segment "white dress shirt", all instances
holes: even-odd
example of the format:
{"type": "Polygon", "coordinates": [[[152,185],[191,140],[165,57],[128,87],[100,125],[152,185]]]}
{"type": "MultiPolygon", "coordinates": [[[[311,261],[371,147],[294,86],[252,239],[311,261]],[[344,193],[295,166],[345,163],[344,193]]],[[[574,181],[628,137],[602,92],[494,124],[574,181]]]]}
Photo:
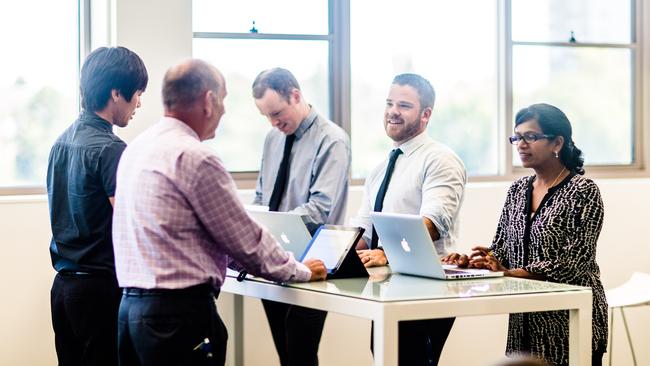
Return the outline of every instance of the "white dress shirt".
{"type": "MultiPolygon", "coordinates": [[[[396,161],[394,171],[384,199],[382,212],[393,213],[414,214],[429,218],[435,226],[440,236],[434,243],[439,255],[444,255],[452,249],[458,236],[458,215],[463,199],[466,180],[466,174],[463,162],[449,147],[431,139],[425,131],[397,147],[404,151],[396,161]]],[[[370,213],[374,207],[375,199],[385,174],[388,162],[388,157],[368,175],[365,182],[364,195],[357,217],[350,220],[352,225],[365,227],[364,239],[368,244],[371,240],[372,228],[370,213]]],[[[381,237],[378,243],[381,247],[381,237]]]]}

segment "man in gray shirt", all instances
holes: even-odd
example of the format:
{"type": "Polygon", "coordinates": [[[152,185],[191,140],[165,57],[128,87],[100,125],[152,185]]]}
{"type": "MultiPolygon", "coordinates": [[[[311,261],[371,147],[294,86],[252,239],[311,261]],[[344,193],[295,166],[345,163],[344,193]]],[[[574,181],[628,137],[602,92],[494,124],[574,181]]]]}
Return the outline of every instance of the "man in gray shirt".
{"type": "MultiPolygon", "coordinates": [[[[260,113],[268,118],[274,128],[266,136],[254,203],[260,205],[268,205],[270,211],[288,211],[301,214],[312,235],[321,224],[340,224],[344,222],[350,167],[350,147],[348,134],[337,125],[323,117],[304,99],[297,81],[289,71],[281,68],[275,68],[264,71],[258,75],[253,84],[253,96],[260,113]]],[[[262,300],[281,365],[318,365],[317,352],[327,312],[270,301],[262,300]]]]}

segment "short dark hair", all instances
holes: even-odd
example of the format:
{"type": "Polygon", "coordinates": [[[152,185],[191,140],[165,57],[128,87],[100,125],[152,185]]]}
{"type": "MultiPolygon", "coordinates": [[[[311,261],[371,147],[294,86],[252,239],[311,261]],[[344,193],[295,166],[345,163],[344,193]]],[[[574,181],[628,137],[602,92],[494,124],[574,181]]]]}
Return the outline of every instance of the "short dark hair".
{"type": "Polygon", "coordinates": [[[185,66],[179,66],[173,67],[167,71],[164,77],[162,90],[163,102],[167,110],[172,110],[177,107],[183,107],[188,106],[200,99],[208,91],[213,91],[216,95],[222,86],[216,75],[216,68],[203,60],[193,59],[185,66]]]}
{"type": "Polygon", "coordinates": [[[391,84],[403,85],[407,85],[413,87],[418,92],[421,110],[422,111],[428,107],[433,109],[435,101],[435,93],[434,89],[428,80],[417,74],[410,73],[406,73],[395,76],[391,84]]]}
{"type": "Polygon", "coordinates": [[[543,103],[537,103],[521,109],[516,115],[515,120],[515,127],[525,122],[532,120],[537,121],[543,133],[555,136],[562,136],[564,139],[564,144],[559,154],[561,161],[566,168],[578,174],[584,174],[584,158],[581,150],[576,147],[572,139],[572,129],[571,124],[567,116],[558,108],[552,105],[543,103]]]}
{"type": "Polygon", "coordinates": [[[254,81],[252,86],[254,99],[259,99],[263,97],[267,89],[270,89],[275,91],[289,102],[290,95],[293,89],[301,90],[300,89],[299,83],[291,72],[282,68],[273,68],[261,72],[254,81]]]}
{"type": "Polygon", "coordinates": [[[145,91],[148,81],[148,74],[142,59],[135,53],[124,47],[102,47],[91,52],[85,60],[81,70],[80,83],[80,89],[82,108],[88,111],[95,112],[104,109],[111,97],[112,90],[117,90],[129,103],[137,90],[145,91]]]}

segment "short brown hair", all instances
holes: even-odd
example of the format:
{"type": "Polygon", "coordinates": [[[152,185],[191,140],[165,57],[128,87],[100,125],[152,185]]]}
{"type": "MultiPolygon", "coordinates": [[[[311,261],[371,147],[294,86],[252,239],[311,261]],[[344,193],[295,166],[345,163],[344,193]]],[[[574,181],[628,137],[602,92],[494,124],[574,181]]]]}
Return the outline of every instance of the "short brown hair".
{"type": "Polygon", "coordinates": [[[253,95],[255,99],[259,99],[263,97],[267,89],[273,90],[286,99],[288,103],[292,91],[294,89],[301,90],[297,80],[291,72],[282,68],[273,68],[263,71],[258,75],[253,83],[253,95]]]}

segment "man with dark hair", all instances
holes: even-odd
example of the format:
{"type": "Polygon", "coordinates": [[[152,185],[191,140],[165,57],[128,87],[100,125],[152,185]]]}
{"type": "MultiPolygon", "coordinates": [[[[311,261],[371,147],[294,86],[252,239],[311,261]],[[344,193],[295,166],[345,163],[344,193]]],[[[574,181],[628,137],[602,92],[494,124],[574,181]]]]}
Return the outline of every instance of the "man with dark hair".
{"type": "MultiPolygon", "coordinates": [[[[294,76],[287,69],[275,68],[260,73],[253,83],[253,95],[260,113],[267,117],[273,127],[266,137],[254,203],[260,205],[268,205],[270,211],[288,211],[301,214],[312,235],[321,224],[343,224],[347,197],[350,162],[349,137],[341,128],[322,116],[306,101],[294,76]]],[[[292,365],[307,366],[318,364],[317,352],[327,312],[264,300],[263,304],[271,330],[275,346],[282,366],[292,365]]]]}
{"type": "Polygon", "coordinates": [[[58,272],[54,280],[51,292],[51,307],[56,349],[60,365],[115,365],[117,361],[117,314],[121,293],[116,281],[111,230],[117,165],[126,144],[112,132],[112,126],[125,127],[140,105],[140,97],[146,88],[148,80],[147,70],[139,56],[124,47],[108,48],[103,47],[92,52],[85,60],[81,70],[80,84],[82,107],[81,115],[56,141],[51,150],[48,163],[47,186],[52,234],[50,252],[54,269],[58,272]]]}
{"type": "MultiPolygon", "coordinates": [[[[435,95],[432,85],[418,74],[402,74],[395,77],[386,100],[384,127],[387,135],[393,140],[395,148],[390,153],[389,157],[372,171],[366,179],[363,200],[357,217],[351,221],[355,224],[365,228],[364,236],[357,247],[359,256],[366,267],[387,265],[387,260],[370,219],[370,211],[421,215],[440,256],[446,255],[453,246],[457,236],[457,218],[463,198],[466,175],[463,163],[450,148],[431,139],[426,132],[434,103],[435,95]]],[[[404,321],[399,323],[399,333],[398,356],[400,365],[436,365],[447,337],[453,325],[454,318],[428,320],[404,321]]]]}
{"type": "Polygon", "coordinates": [[[120,285],[124,290],[120,306],[118,342],[120,365],[223,365],[225,361],[227,332],[217,312],[214,300],[224,282],[227,265],[276,281],[304,281],[325,279],[326,270],[322,261],[309,258],[302,264],[279,247],[271,235],[252,220],[239,201],[234,182],[213,150],[200,142],[212,138],[225,110],[223,101],[227,93],[224,78],[218,70],[204,61],[190,60],[169,69],[164,77],[163,86],[164,118],[137,137],[124,152],[118,171],[114,224],[113,228],[117,276],[120,285]]]}

